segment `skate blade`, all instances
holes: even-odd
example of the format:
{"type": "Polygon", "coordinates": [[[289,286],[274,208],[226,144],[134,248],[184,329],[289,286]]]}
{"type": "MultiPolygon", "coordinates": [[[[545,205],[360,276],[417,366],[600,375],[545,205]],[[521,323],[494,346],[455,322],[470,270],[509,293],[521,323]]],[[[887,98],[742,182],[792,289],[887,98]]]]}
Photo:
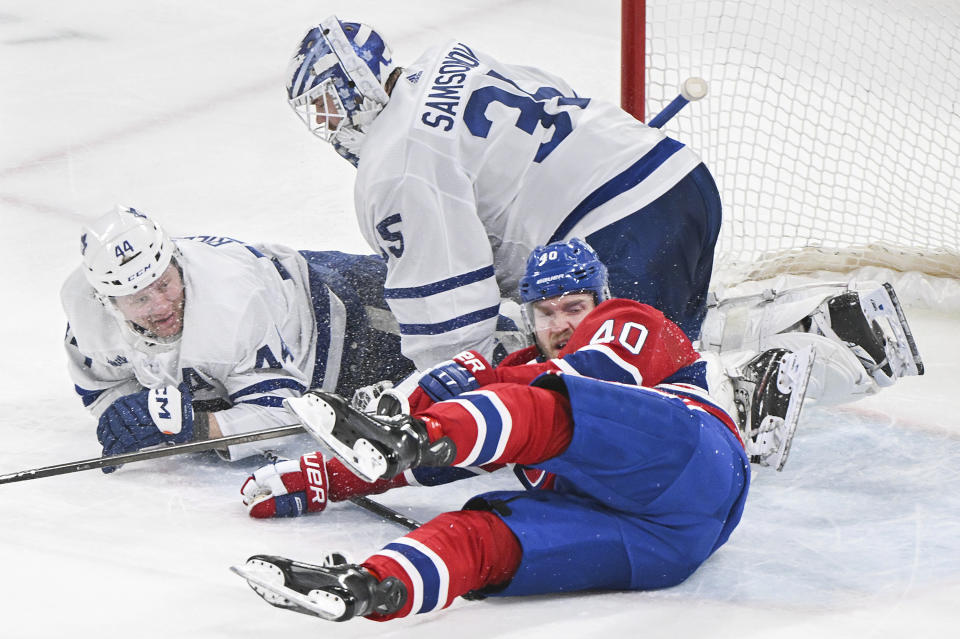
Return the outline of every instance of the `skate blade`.
{"type": "Polygon", "coordinates": [[[349,464],[359,475],[363,479],[369,482],[374,482],[383,477],[387,470],[387,460],[379,450],[371,443],[368,440],[360,438],[354,445],[353,452],[353,458],[349,460],[349,464]]]}
{"type": "Polygon", "coordinates": [[[770,465],[780,472],[785,466],[799,421],[801,411],[815,359],[815,348],[811,346],[787,356],[791,359],[788,369],[778,373],[777,386],[781,387],[781,375],[788,377],[790,381],[782,380],[792,387],[791,396],[783,426],[783,436],[780,447],[770,460],[770,465]]]}
{"type": "Polygon", "coordinates": [[[860,296],[861,307],[869,323],[874,320],[881,321],[892,333],[896,340],[895,353],[888,353],[888,359],[898,359],[904,370],[898,371],[899,375],[924,375],[924,366],[914,337],[896,293],[891,284],[885,282],[882,287],[868,294],[860,296]],[[896,321],[892,321],[888,308],[896,314],[896,321]]]}
{"type": "Polygon", "coordinates": [[[305,431],[318,441],[326,446],[345,464],[363,480],[372,483],[380,479],[386,470],[387,462],[383,455],[367,439],[358,438],[352,447],[332,435],[337,419],[336,410],[320,397],[308,393],[300,397],[288,398],[283,401],[284,405],[298,417],[305,431]]]}
{"type": "Polygon", "coordinates": [[[346,613],[346,603],[337,595],[323,591],[312,591],[308,596],[290,589],[276,581],[278,574],[281,581],[283,577],[278,568],[275,572],[268,569],[266,562],[257,562],[253,564],[249,563],[242,566],[231,566],[230,570],[244,579],[256,593],[273,606],[298,612],[336,622],[346,613]]]}
{"type": "Polygon", "coordinates": [[[283,405],[297,416],[307,432],[317,438],[330,436],[336,421],[336,414],[332,407],[318,396],[308,393],[298,397],[283,399],[283,405]]]}

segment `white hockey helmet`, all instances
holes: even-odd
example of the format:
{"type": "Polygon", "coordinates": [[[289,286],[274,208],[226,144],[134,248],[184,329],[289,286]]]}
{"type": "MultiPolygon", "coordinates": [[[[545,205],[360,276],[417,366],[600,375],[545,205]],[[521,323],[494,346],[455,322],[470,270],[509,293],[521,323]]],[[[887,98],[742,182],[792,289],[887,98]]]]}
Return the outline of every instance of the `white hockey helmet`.
{"type": "Polygon", "coordinates": [[[170,237],[158,224],[134,208],[119,205],[81,230],[81,251],[84,270],[87,279],[100,296],[105,298],[124,296],[144,289],[163,274],[173,258],[176,249],[170,237]]]}

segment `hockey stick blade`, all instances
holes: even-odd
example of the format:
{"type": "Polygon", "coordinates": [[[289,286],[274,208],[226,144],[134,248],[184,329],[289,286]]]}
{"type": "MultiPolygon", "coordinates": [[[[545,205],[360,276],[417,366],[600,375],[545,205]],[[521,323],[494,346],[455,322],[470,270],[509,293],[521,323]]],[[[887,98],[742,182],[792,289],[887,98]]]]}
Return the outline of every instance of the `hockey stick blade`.
{"type": "Polygon", "coordinates": [[[65,474],[109,466],[116,466],[139,461],[221,448],[233,445],[277,438],[303,433],[305,429],[299,424],[294,424],[241,434],[192,442],[123,454],[89,459],[0,475],[0,484],[17,482],[65,474]]]}

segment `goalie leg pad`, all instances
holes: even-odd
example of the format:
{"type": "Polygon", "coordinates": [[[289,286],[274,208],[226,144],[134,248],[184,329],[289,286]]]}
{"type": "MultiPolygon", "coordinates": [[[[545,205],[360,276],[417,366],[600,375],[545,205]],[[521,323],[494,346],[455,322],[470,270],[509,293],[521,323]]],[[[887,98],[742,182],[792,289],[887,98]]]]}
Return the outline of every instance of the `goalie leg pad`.
{"type": "Polygon", "coordinates": [[[801,323],[813,313],[827,300],[848,290],[846,286],[839,284],[817,284],[782,290],[767,289],[758,294],[727,298],[711,303],[702,327],[699,346],[700,350],[722,352],[743,350],[758,353],[771,348],[766,342],[770,337],[787,331],[804,330],[801,323]]]}
{"type": "Polygon", "coordinates": [[[807,388],[806,397],[822,405],[836,405],[858,400],[877,393],[879,388],[852,350],[840,341],[812,333],[784,333],[771,338],[768,342],[769,348],[784,348],[795,352],[812,347],[816,355],[807,388]]]}
{"type": "MultiPolygon", "coordinates": [[[[888,386],[903,375],[923,375],[923,364],[911,330],[892,286],[887,283],[869,292],[859,292],[841,284],[817,284],[779,291],[767,290],[760,294],[726,299],[712,304],[704,323],[699,346],[701,350],[723,353],[740,350],[758,352],[783,346],[783,336],[809,333],[827,338],[849,350],[878,386],[888,386]]],[[[828,349],[817,345],[817,353],[822,362],[828,349]]],[[[863,394],[862,384],[858,383],[853,399],[863,394]]],[[[839,394],[834,389],[826,389],[820,396],[839,394]]]]}

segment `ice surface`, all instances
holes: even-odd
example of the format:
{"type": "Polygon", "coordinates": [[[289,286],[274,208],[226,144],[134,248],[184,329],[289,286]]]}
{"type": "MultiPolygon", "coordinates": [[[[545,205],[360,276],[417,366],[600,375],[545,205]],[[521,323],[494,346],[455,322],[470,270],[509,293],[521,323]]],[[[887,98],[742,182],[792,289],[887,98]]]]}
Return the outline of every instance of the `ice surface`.
{"type": "MultiPolygon", "coordinates": [[[[929,375],[903,381],[877,397],[838,409],[808,408],[784,473],[757,470],[743,523],[724,547],[686,583],[673,589],[647,593],[598,593],[457,603],[448,611],[383,625],[362,620],[337,626],[268,607],[227,569],[254,553],[270,552],[314,562],[334,548],[361,558],[404,531],[348,504],[334,505],[323,515],[283,521],[251,521],[239,501],[239,484],[258,461],[229,465],[208,454],[131,464],[110,477],[94,471],[0,486],[0,637],[201,637],[336,636],[506,637],[629,636],[656,637],[854,637],[951,636],[960,629],[960,419],[950,398],[960,374],[956,316],[909,310],[929,375]]],[[[391,38],[398,60],[409,60],[434,41],[454,36],[509,60],[548,68],[565,76],[582,94],[618,100],[618,4],[612,0],[585,5],[571,0],[408,2],[202,2],[91,0],[85,2],[4,0],[0,8],[0,269],[3,273],[0,333],[5,364],[0,387],[0,474],[98,456],[93,419],[82,409],[66,376],[59,286],[78,261],[78,225],[119,201],[155,214],[174,233],[205,233],[279,242],[302,248],[366,251],[352,215],[352,168],[306,132],[283,100],[286,60],[307,27],[332,12],[373,23],[391,38]]],[[[472,493],[513,485],[513,478],[493,476],[439,489],[401,489],[379,499],[417,519],[460,506],[472,493]]],[[[284,445],[290,455],[312,447],[302,439],[284,445]]]]}

